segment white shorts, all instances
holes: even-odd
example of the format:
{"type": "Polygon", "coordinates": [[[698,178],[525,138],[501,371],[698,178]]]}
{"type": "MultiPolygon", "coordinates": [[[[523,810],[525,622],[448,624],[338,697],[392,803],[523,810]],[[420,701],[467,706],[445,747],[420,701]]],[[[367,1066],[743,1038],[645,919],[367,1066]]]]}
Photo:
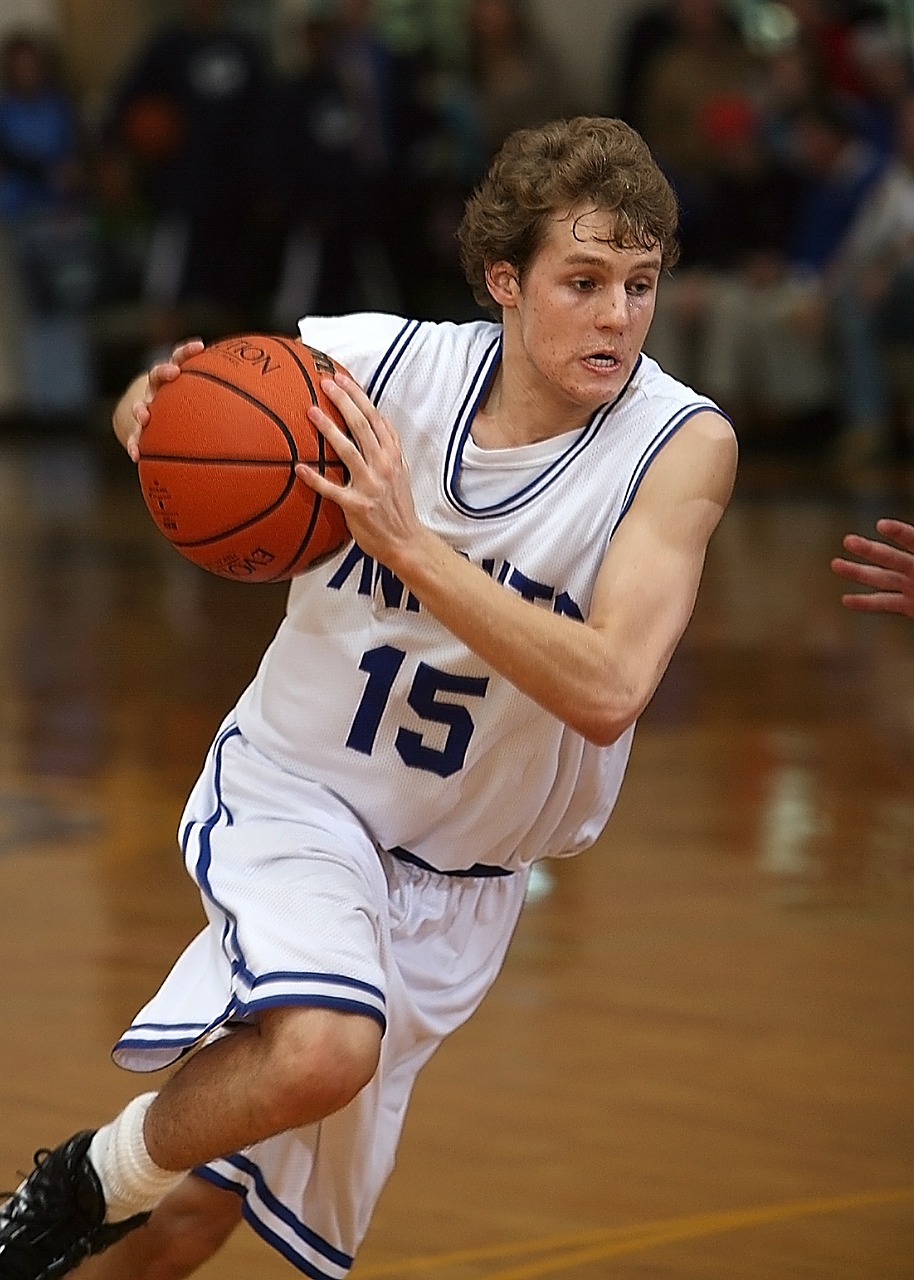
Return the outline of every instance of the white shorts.
{"type": "Polygon", "coordinates": [[[167,1065],[195,1046],[272,1006],[296,1004],[334,1008],[375,1018],[384,1031],[379,1071],[353,1102],[321,1123],[285,1133],[196,1170],[200,1177],[245,1196],[245,1217],[289,1262],[314,1280],[342,1280],[351,1266],[393,1162],[409,1096],[418,1071],[442,1041],[472,1014],[498,974],[523,903],[526,880],[524,872],[487,877],[445,875],[379,850],[354,813],[325,788],[282,771],[245,740],[230,720],[218,735],[183,815],[180,837],[188,870],[199,886],[210,923],[185,950],[153,999],[143,1008],[113,1050],[114,1061],[130,1070],[151,1071],[167,1065]]]}

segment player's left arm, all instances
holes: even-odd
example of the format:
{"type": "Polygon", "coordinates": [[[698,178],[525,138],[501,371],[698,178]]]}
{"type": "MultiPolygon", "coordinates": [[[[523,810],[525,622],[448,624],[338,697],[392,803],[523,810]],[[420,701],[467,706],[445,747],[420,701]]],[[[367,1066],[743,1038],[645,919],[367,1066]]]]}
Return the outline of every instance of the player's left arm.
{"type": "Polygon", "coordinates": [[[349,424],[354,440],[348,440],[319,409],[312,414],[350,469],[350,484],[343,490],[306,468],[298,469],[304,481],[342,506],[352,534],[364,551],[389,567],[440,622],[519,689],[589,740],[602,744],[613,742],[638,716],[649,701],[691,616],[709,539],[727,504],[735,476],[736,446],[731,426],[715,412],[701,412],[684,424],[650,465],[633,503],[614,534],[597,579],[589,616],[583,624],[547,611],[506,590],[419,522],[414,509],[407,469],[395,431],[354,384],[343,379],[343,390],[325,384],[349,424]]]}

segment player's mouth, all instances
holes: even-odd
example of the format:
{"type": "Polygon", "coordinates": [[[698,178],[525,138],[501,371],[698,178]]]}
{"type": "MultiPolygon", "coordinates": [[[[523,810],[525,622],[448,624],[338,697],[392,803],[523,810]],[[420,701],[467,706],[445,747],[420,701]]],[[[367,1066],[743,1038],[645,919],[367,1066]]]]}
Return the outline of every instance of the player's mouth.
{"type": "Polygon", "coordinates": [[[621,367],[621,360],[614,352],[606,351],[591,352],[583,357],[583,363],[600,372],[611,372],[621,367]]]}

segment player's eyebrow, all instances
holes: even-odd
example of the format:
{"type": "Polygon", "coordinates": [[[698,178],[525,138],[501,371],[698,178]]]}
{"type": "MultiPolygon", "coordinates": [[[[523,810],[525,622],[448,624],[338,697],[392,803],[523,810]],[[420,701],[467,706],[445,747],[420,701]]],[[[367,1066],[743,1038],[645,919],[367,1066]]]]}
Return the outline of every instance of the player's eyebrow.
{"type": "MultiPolygon", "coordinates": [[[[570,266],[594,266],[601,267],[606,265],[606,258],[602,255],[583,252],[576,252],[568,255],[565,259],[566,264],[570,266]]],[[[649,255],[633,263],[631,269],[636,271],[645,269],[660,270],[662,265],[660,255],[649,255]]]]}

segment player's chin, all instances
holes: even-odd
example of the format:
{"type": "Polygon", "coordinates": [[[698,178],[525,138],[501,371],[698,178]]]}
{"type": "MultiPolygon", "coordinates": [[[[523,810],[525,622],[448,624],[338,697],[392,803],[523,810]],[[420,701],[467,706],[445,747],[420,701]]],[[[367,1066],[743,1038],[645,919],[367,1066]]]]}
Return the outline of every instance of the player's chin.
{"type": "Polygon", "coordinates": [[[577,383],[577,397],[581,405],[593,410],[616,398],[625,386],[630,373],[630,367],[617,364],[610,367],[596,369],[588,365],[584,366],[577,383]]]}

